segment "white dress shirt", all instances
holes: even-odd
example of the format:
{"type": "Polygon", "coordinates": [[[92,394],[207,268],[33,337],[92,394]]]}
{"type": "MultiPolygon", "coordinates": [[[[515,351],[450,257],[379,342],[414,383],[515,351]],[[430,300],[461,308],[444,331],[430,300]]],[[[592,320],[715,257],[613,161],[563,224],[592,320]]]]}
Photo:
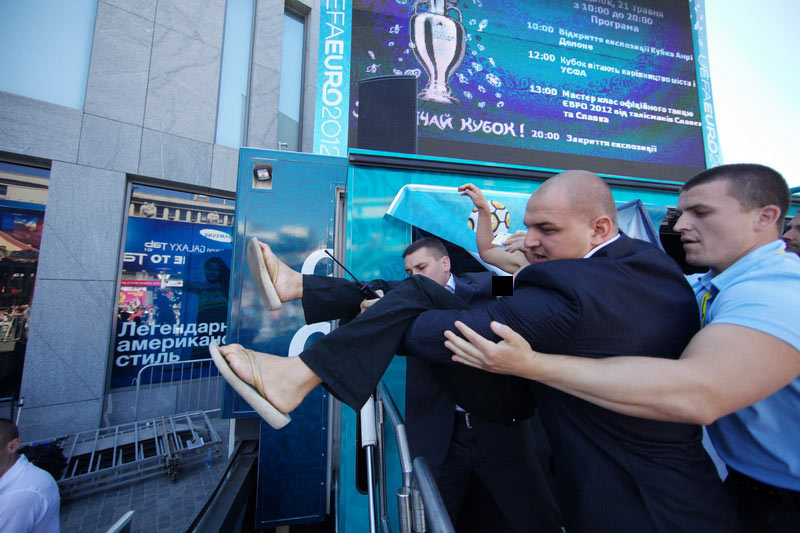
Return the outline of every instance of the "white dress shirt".
{"type": "Polygon", "coordinates": [[[60,533],[60,525],[59,514],[60,498],[57,484],[51,475],[28,461],[25,455],[20,455],[15,464],[0,477],[0,531],[7,533],[60,533]]]}

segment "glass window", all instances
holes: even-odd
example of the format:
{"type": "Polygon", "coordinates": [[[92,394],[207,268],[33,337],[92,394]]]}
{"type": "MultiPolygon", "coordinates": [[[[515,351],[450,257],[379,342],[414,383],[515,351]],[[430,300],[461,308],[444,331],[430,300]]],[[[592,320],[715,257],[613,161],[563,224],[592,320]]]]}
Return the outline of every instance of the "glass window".
{"type": "Polygon", "coordinates": [[[18,398],[27,341],[28,325],[36,277],[48,189],[49,170],[0,162],[0,398],[18,398]]]}
{"type": "Polygon", "coordinates": [[[131,386],[139,370],[148,364],[174,362],[209,358],[208,345],[212,338],[221,344],[226,331],[234,205],[233,200],[136,184],[132,184],[125,239],[117,314],[116,336],[111,373],[111,388],[131,386]]]}
{"type": "Polygon", "coordinates": [[[284,21],[282,51],[278,124],[278,141],[280,149],[295,151],[300,151],[301,117],[305,31],[305,19],[287,9],[284,13],[284,21]]]}
{"type": "Polygon", "coordinates": [[[97,5],[97,0],[36,0],[14,1],[2,1],[0,21],[0,90],[33,98],[76,109],[83,109],[84,103],[97,5]]]}
{"type": "Polygon", "coordinates": [[[254,6],[253,0],[228,0],[226,8],[224,38],[223,46],[216,137],[216,144],[237,148],[244,144],[247,113],[249,76],[254,6]]]}

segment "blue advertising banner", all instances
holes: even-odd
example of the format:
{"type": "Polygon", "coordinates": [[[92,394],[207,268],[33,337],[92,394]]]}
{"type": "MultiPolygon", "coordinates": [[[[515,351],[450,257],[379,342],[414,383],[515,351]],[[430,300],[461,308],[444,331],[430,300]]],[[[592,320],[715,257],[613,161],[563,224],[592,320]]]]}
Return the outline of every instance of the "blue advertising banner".
{"type": "Polygon", "coordinates": [[[348,140],[348,120],[350,84],[351,0],[321,0],[320,5],[320,33],[319,44],[315,128],[313,152],[324,155],[345,156],[347,152],[348,140]]]}
{"type": "Polygon", "coordinates": [[[707,29],[705,15],[705,0],[690,0],[691,14],[696,61],[697,81],[700,91],[701,114],[705,148],[706,162],[709,168],[723,164],[723,158],[718,138],[711,86],[707,39],[707,29]]]}
{"type": "Polygon", "coordinates": [[[197,224],[136,217],[130,217],[128,221],[117,320],[117,330],[111,378],[111,388],[131,386],[139,369],[148,364],[208,358],[208,344],[212,339],[224,345],[230,277],[231,229],[225,226],[197,224]]]}

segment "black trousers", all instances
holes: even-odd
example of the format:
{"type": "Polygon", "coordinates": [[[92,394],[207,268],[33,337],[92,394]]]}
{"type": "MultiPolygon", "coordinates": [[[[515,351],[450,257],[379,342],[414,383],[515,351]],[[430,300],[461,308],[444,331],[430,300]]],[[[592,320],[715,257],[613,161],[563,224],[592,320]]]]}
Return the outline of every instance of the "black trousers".
{"type": "MultiPolygon", "coordinates": [[[[400,282],[374,282],[373,288],[384,290],[385,295],[380,301],[345,325],[337,328],[318,340],[298,356],[318,376],[333,395],[354,409],[358,411],[372,394],[395,354],[409,325],[422,312],[432,309],[466,309],[467,305],[459,298],[427,277],[413,276],[400,282]]],[[[341,278],[305,275],[303,279],[303,307],[307,323],[354,317],[359,313],[360,302],[366,298],[353,283],[341,278]]]]}
{"type": "MultiPolygon", "coordinates": [[[[518,457],[500,459],[482,452],[476,438],[475,429],[468,427],[460,417],[456,417],[448,453],[444,461],[431,469],[448,513],[459,530],[528,533],[561,532],[561,521],[557,505],[533,446],[518,457]],[[473,476],[481,480],[496,505],[497,511],[493,510],[485,501],[465,498],[473,476]],[[458,520],[464,502],[475,509],[463,509],[466,515],[480,523],[474,524],[458,520]],[[505,525],[500,523],[498,513],[505,519],[505,525]]],[[[520,424],[529,424],[529,420],[520,424]]]]}
{"type": "Polygon", "coordinates": [[[783,489],[764,484],[729,468],[729,476],[724,483],[741,517],[747,533],[787,533],[800,531],[800,492],[783,489]]]}

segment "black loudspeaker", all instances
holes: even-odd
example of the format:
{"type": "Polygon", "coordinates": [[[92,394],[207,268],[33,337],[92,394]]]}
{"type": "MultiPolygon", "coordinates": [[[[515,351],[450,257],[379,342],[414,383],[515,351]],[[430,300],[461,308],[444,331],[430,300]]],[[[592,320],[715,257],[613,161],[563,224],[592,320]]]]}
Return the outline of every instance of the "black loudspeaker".
{"type": "Polygon", "coordinates": [[[417,150],[416,116],[417,112],[417,84],[415,76],[387,76],[361,80],[359,83],[357,141],[355,148],[415,154],[417,150]]]}

